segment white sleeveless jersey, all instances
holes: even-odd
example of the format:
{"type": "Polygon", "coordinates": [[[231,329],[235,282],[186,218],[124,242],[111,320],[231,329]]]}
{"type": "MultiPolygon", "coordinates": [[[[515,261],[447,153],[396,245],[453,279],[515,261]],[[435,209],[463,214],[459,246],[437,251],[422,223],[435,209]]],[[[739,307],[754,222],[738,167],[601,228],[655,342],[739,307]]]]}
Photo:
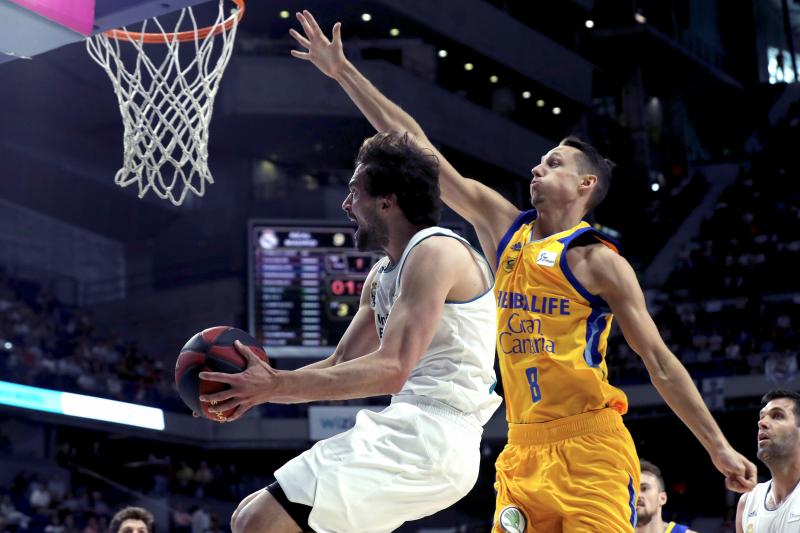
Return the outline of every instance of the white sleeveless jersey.
{"type": "Polygon", "coordinates": [[[772,479],[768,482],[758,484],[753,491],[747,494],[744,511],[742,518],[742,526],[744,533],[800,533],[800,491],[797,486],[786,499],[775,510],[767,510],[766,501],[772,485],[772,479]]]}
{"type": "Polygon", "coordinates": [[[473,255],[476,263],[484,274],[488,289],[483,295],[466,302],[446,302],[438,328],[429,346],[396,397],[423,396],[442,402],[461,412],[472,416],[483,426],[503,400],[494,392],[496,377],[493,369],[495,350],[495,306],[492,288],[493,275],[487,262],[467,241],[451,231],[440,227],[431,227],[420,231],[411,238],[398,262],[391,266],[388,257],[380,261],[375,279],[371,285],[370,306],[374,311],[378,335],[382,339],[387,321],[391,320],[391,309],[400,294],[400,285],[404,264],[414,247],[422,241],[432,236],[447,236],[461,241],[473,255]]]}

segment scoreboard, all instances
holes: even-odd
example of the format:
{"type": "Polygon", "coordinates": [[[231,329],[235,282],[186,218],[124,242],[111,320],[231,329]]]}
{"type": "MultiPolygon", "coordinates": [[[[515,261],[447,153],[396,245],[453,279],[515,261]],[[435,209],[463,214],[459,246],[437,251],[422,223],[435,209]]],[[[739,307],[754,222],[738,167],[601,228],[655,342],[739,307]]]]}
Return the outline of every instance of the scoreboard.
{"type": "Polygon", "coordinates": [[[346,224],[339,226],[321,222],[273,221],[252,221],[249,225],[249,329],[271,357],[326,357],[331,354],[358,308],[364,282],[371,268],[383,255],[356,251],[354,246],[353,227],[346,224]]]}

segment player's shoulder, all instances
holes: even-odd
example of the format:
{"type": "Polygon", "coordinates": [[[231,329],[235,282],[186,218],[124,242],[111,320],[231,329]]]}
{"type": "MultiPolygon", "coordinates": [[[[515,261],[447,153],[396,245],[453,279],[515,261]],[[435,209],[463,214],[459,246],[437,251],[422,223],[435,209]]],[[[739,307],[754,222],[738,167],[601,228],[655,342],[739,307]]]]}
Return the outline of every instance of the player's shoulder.
{"type": "Polygon", "coordinates": [[[598,242],[567,249],[566,255],[569,268],[579,281],[593,294],[600,294],[610,287],[622,286],[626,280],[635,278],[635,274],[631,266],[625,258],[604,244],[598,242]]]}
{"type": "Polygon", "coordinates": [[[420,241],[407,254],[404,269],[410,267],[414,269],[427,269],[457,271],[468,264],[471,260],[467,242],[453,236],[445,234],[434,234],[420,241]]]}
{"type": "Polygon", "coordinates": [[[414,248],[415,253],[429,256],[440,257],[444,257],[460,255],[466,252],[466,247],[467,243],[456,236],[442,233],[443,234],[433,234],[420,241],[414,248]]]}
{"type": "Polygon", "coordinates": [[[573,269],[585,270],[588,274],[600,276],[608,275],[618,269],[623,268],[629,264],[625,258],[615,251],[604,244],[599,242],[595,242],[584,245],[575,247],[571,247],[566,251],[568,264],[573,269]]]}
{"type": "Polygon", "coordinates": [[[582,259],[590,259],[595,261],[602,260],[611,260],[611,256],[621,257],[620,255],[604,244],[598,241],[596,241],[576,246],[572,246],[567,249],[567,256],[582,259]]]}

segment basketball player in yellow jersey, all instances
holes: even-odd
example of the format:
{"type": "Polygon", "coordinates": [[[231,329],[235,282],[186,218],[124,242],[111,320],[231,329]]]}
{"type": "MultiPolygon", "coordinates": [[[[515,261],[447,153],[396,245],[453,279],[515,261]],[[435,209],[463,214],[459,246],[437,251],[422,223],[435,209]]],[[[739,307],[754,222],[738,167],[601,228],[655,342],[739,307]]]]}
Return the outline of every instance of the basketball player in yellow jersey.
{"type": "Polygon", "coordinates": [[[291,34],[306,51],[291,51],[294,57],[312,62],[323,73],[336,80],[377,130],[407,131],[439,158],[439,177],[443,201],[474,226],[485,254],[494,264],[496,273],[497,343],[509,425],[509,442],[497,461],[495,532],[630,532],[634,531],[636,492],[639,486],[639,466],[634,444],[620,417],[628,410],[625,393],[609,384],[604,356],[612,318],[616,315],[628,343],[641,357],[657,390],[703,445],[731,490],[748,491],[755,485],[756,467],[732,448],[711,415],[684,367],[664,344],[648,312],[635,273],[614,244],[581,219],[606,196],[612,165],[586,143],[570,138],[552,149],[533,168],[530,188],[533,210],[522,212],[493,190],[458,173],[430,142],[414,119],[378,91],[343,55],[340,23],[335,24],[330,41],[307,10],[296,15],[306,35],[292,29],[291,34]]]}

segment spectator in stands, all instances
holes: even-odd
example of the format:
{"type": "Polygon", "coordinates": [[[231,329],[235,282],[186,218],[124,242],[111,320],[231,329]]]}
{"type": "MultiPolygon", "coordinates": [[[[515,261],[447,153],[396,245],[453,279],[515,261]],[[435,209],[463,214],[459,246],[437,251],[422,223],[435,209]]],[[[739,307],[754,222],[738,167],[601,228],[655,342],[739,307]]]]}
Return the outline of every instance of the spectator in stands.
{"type": "Polygon", "coordinates": [[[31,517],[17,510],[14,505],[9,495],[5,494],[0,499],[0,524],[3,524],[3,527],[8,526],[14,526],[23,529],[27,529],[31,520],[31,517]]]}
{"type": "Polygon", "coordinates": [[[47,514],[52,498],[48,490],[38,480],[31,485],[31,493],[29,499],[30,506],[40,514],[47,514]]]}
{"type": "Polygon", "coordinates": [[[207,532],[211,526],[211,517],[202,507],[198,506],[192,509],[191,533],[207,533],[207,532]]]}

